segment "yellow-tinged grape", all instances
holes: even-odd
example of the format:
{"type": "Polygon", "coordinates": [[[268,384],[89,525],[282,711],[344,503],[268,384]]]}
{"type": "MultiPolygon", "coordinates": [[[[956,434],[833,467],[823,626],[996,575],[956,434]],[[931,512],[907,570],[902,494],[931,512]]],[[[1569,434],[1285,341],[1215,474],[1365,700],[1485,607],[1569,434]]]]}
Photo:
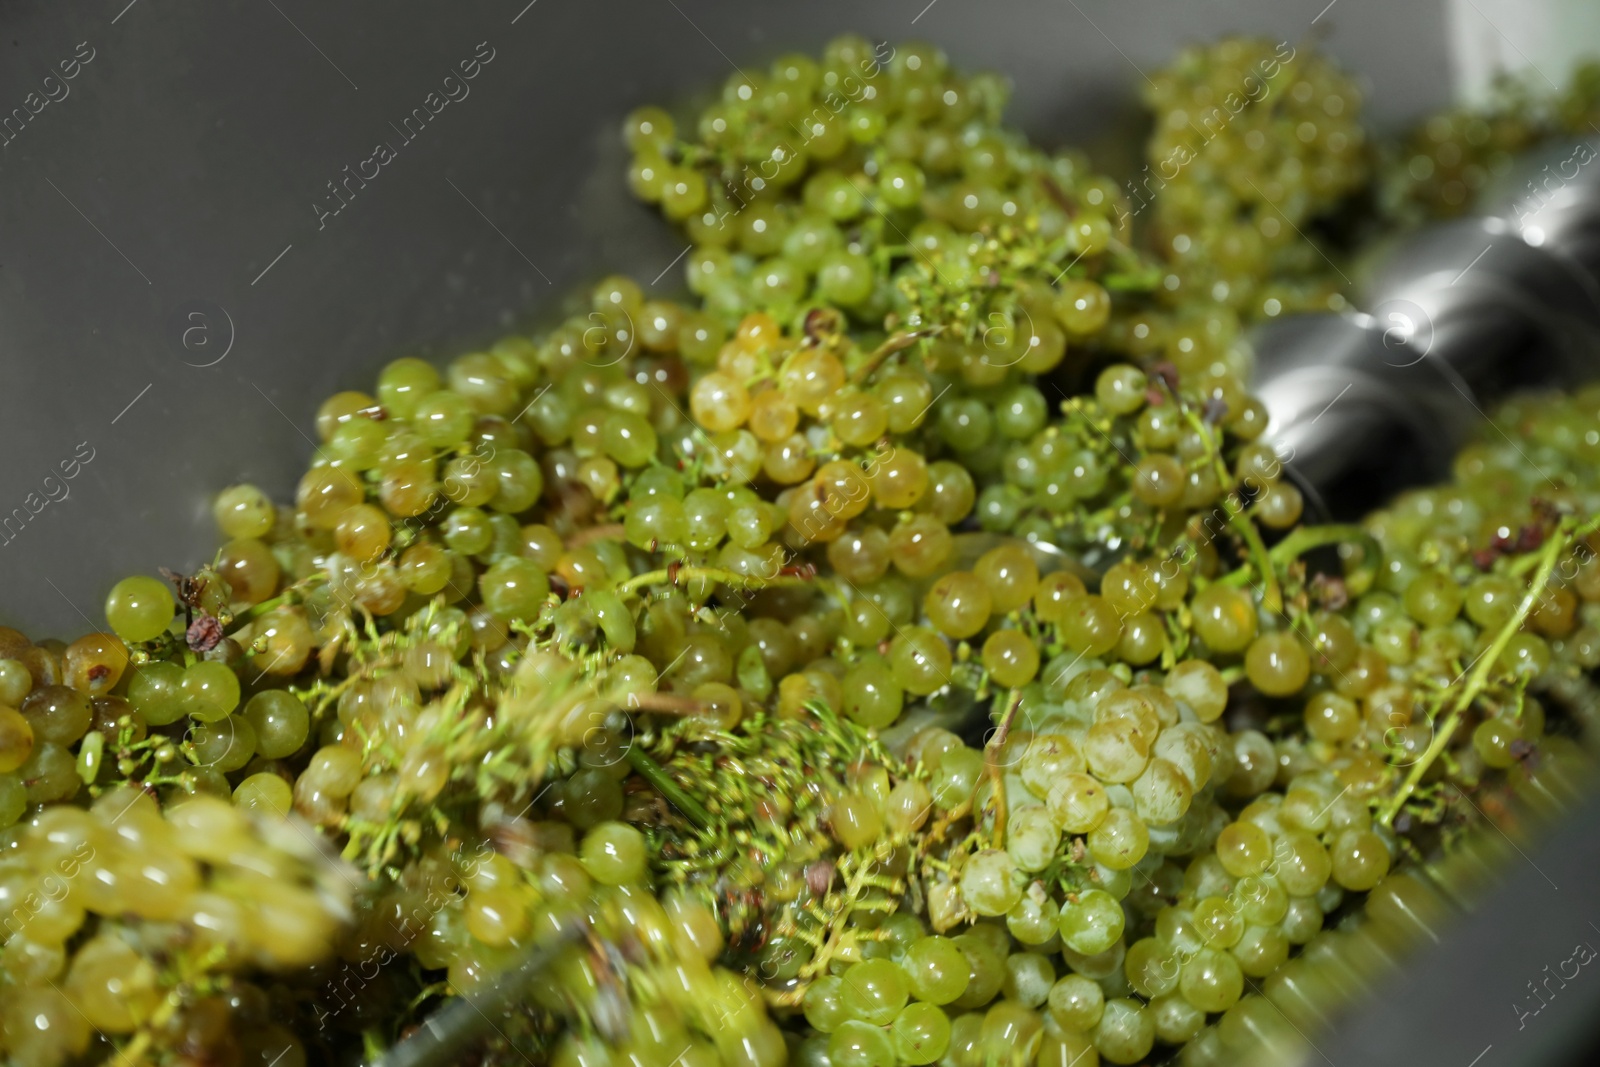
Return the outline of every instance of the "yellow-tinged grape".
{"type": "Polygon", "coordinates": [[[372,408],[376,402],[372,396],[356,391],[342,391],[331,396],[320,405],[315,418],[315,422],[319,437],[325,442],[331,439],[338,427],[358,417],[360,413],[372,408]]]}
{"type": "Polygon", "coordinates": [[[1200,935],[1211,948],[1226,949],[1237,944],[1244,931],[1244,920],[1240,916],[1236,907],[1231,901],[1222,897],[1210,896],[1199,901],[1194,907],[1193,922],[1200,935]]]}
{"type": "MultiPolygon", "coordinates": [[[[239,539],[227,543],[218,552],[214,568],[227,584],[232,600],[248,605],[253,605],[271,597],[277,590],[281,575],[281,568],[278,560],[268,545],[257,539],[239,539]]],[[[350,511],[364,510],[365,506],[358,506],[350,511]]]]}
{"type": "Polygon", "coordinates": [[[34,730],[26,717],[13,708],[0,707],[0,773],[7,774],[16,770],[27,762],[35,746],[34,730]]]}
{"type": "Polygon", "coordinates": [[[1038,672],[1039,658],[1037,647],[1032,640],[1019,630],[997,630],[985,641],[982,651],[982,663],[996,684],[1012,688],[1021,687],[1033,679],[1038,672]]]}
{"type": "Polygon", "coordinates": [[[1307,699],[1303,714],[1304,723],[1308,734],[1316,740],[1332,744],[1338,744],[1354,739],[1361,727],[1361,714],[1354,702],[1336,692],[1324,691],[1313,695],[1307,699]]]}
{"type": "Polygon", "coordinates": [[[364,496],[364,491],[359,481],[345,469],[328,466],[312,468],[302,477],[297,490],[296,504],[308,524],[317,529],[332,530],[337,524],[345,510],[361,502],[364,496]]]}
{"type": "Polygon", "coordinates": [[[909,373],[891,373],[878,382],[877,391],[885,406],[887,428],[892,433],[903,434],[915,429],[924,421],[932,405],[935,393],[925,377],[909,373]]]}
{"type": "Polygon", "coordinates": [[[1371,830],[1348,830],[1339,834],[1334,840],[1331,852],[1332,877],[1342,888],[1353,891],[1367,890],[1378,884],[1389,869],[1392,859],[1382,839],[1371,830]]]}
{"type": "Polygon", "coordinates": [[[747,390],[736,380],[719,372],[713,372],[698,379],[690,394],[690,409],[695,418],[704,428],[713,433],[736,429],[744,424],[751,411],[751,401],[747,390]]]}
{"type": "Polygon", "coordinates": [[[1296,486],[1286,481],[1267,484],[1253,506],[1254,517],[1270,529],[1288,529],[1300,520],[1304,505],[1303,496],[1296,486]]]}
{"type": "Polygon", "coordinates": [[[1129,664],[1140,666],[1153,662],[1167,648],[1168,638],[1165,624],[1159,616],[1151,612],[1141,612],[1123,618],[1123,630],[1116,649],[1117,656],[1129,664]]]}
{"type": "Polygon", "coordinates": [[[1181,462],[1174,457],[1163,453],[1152,453],[1140,459],[1136,465],[1130,479],[1131,490],[1136,499],[1156,507],[1168,507],[1178,502],[1183,495],[1187,482],[1187,474],[1181,462]]]}
{"type": "Polygon", "coordinates": [[[1217,840],[1215,848],[1217,857],[1229,874],[1237,878],[1257,874],[1265,870],[1272,859],[1272,842],[1265,831],[1251,823],[1240,821],[1231,823],[1223,829],[1217,840]]]}
{"type": "Polygon", "coordinates": [[[1142,728],[1131,719],[1118,717],[1095,722],[1085,734],[1081,742],[1082,751],[1093,774],[1102,781],[1116,783],[1129,783],[1135,780],[1145,768],[1156,733],[1154,729],[1142,728]]]}
{"type": "Polygon", "coordinates": [[[269,812],[281,816],[287,816],[293,808],[293,789],[281,776],[267,771],[246,777],[233,791],[233,802],[240,808],[263,812],[269,812]]]}
{"type": "Polygon", "coordinates": [[[1085,586],[1081,580],[1068,571],[1056,571],[1042,577],[1033,596],[1034,613],[1041,622],[1060,623],[1066,618],[1066,610],[1068,603],[1085,594],[1085,586]]]}
{"type": "Polygon", "coordinates": [[[1061,618],[1057,625],[1066,644],[1076,651],[1089,656],[1100,656],[1116,646],[1121,637],[1121,623],[1116,611],[1101,597],[1091,594],[1083,594],[1069,600],[1060,608],[1061,618]]]}
{"type": "Polygon", "coordinates": [[[98,633],[83,636],[68,645],[63,654],[62,664],[65,684],[84,694],[97,695],[108,693],[116,687],[128,664],[129,658],[127,647],[121,639],[111,634],[98,633]]]}
{"type": "Polygon", "coordinates": [[[988,621],[992,603],[988,586],[981,578],[971,572],[957,571],[944,575],[934,582],[926,594],[923,607],[931,623],[942,632],[954,638],[969,638],[981,631],[988,621]]]}
{"type": "Polygon", "coordinates": [[[468,894],[464,908],[466,928],[478,941],[495,948],[511,945],[526,934],[529,928],[528,902],[523,893],[513,887],[476,889],[468,894]]]}
{"type": "Polygon", "coordinates": [[[185,668],[179,687],[179,697],[185,712],[201,722],[214,722],[230,714],[238,705],[240,697],[240,682],[233,670],[223,663],[212,661],[202,661],[185,668]]]}
{"type": "Polygon", "coordinates": [[[1192,605],[1195,632],[1212,651],[1224,653],[1243,651],[1255,637],[1257,629],[1256,608],[1248,593],[1225,586],[1213,585],[1196,596],[1192,605]]]}
{"type": "Polygon", "coordinates": [[[1067,833],[1082,834],[1092,831],[1104,820],[1111,806],[1104,787],[1096,778],[1083,773],[1070,773],[1051,784],[1046,800],[1048,810],[1059,826],[1067,833]]]}
{"type": "Polygon", "coordinates": [[[830,425],[836,436],[847,445],[865,447],[877,441],[884,433],[887,427],[887,415],[881,400],[869,393],[857,393],[843,397],[833,412],[830,425]]]}
{"type": "Polygon", "coordinates": [[[1124,870],[1131,867],[1144,857],[1149,845],[1149,837],[1146,825],[1138,815],[1124,808],[1111,808],[1088,835],[1089,854],[1099,863],[1114,870],[1124,870]]]}
{"type": "Polygon", "coordinates": [[[867,472],[874,497],[879,506],[895,510],[910,508],[918,503],[928,491],[929,483],[928,467],[923,457],[917,452],[904,448],[896,448],[884,456],[874,457],[867,472]]]}
{"type": "Polygon", "coordinates": [[[918,515],[896,526],[889,534],[890,558],[897,570],[911,578],[920,578],[932,576],[946,563],[953,551],[953,541],[947,525],[932,516],[918,515]]]}
{"type": "Polygon", "coordinates": [[[112,1033],[130,1033],[148,1017],[162,999],[154,966],[125,942],[111,935],[101,935],[78,949],[63,989],[82,1012],[89,1024],[99,1030],[112,1033]]]}
{"type": "Polygon", "coordinates": [[[1040,587],[1039,570],[1030,553],[1022,544],[1006,544],[990,550],[979,557],[972,571],[990,591],[992,611],[996,614],[1006,614],[1026,606],[1040,587]]]}
{"type": "Polygon", "coordinates": [[[1184,999],[1197,1008],[1208,1013],[1224,1011],[1236,1004],[1243,992],[1244,975],[1237,959],[1227,952],[1211,948],[1202,948],[1183,964],[1180,980],[1180,989],[1184,999]]]}
{"type": "MultiPolygon", "coordinates": [[[[391,535],[389,519],[380,508],[366,504],[358,504],[346,510],[340,517],[335,529],[335,540],[339,550],[359,562],[365,563],[375,559],[387,550],[391,535]]],[[[265,599],[259,596],[249,598],[254,600],[265,599]]]]}
{"type": "Polygon", "coordinates": [[[22,1067],[55,1067],[81,1054],[87,1049],[92,1033],[92,1024],[78,1006],[57,988],[23,988],[9,994],[0,1008],[0,1029],[11,1057],[22,1067]]]}
{"type": "Polygon", "coordinates": [[[219,529],[226,538],[233,539],[243,537],[262,537],[271,531],[276,519],[276,509],[269,498],[257,487],[246,483],[225,488],[214,501],[212,512],[219,529]]]}
{"type": "Polygon", "coordinates": [[[1264,695],[1278,697],[1289,696],[1302,689],[1310,675],[1310,658],[1298,636],[1291,631],[1277,631],[1259,636],[1251,642],[1246,652],[1245,661],[1246,674],[1252,685],[1264,695]]]}

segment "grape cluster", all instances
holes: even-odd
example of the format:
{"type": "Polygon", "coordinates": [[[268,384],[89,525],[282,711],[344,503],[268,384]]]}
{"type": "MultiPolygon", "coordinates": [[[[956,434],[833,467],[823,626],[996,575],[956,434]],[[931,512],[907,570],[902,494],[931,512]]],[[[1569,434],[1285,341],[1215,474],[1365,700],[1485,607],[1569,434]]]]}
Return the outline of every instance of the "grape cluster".
{"type": "Polygon", "coordinates": [[[0,971],[9,989],[0,1019],[0,1046],[13,1064],[54,1064],[86,1054],[116,1056],[113,1042],[125,1038],[124,1052],[165,1045],[252,1062],[252,1058],[304,1064],[303,1042],[273,1015],[265,979],[324,963],[349,916],[355,882],[316,839],[282,821],[256,818],[214,797],[191,797],[162,810],[144,790],[119,785],[102,792],[87,809],[63,803],[42,808],[19,832],[9,832],[0,866],[0,909],[5,915],[0,971]]]}
{"type": "Polygon", "coordinates": [[[1370,164],[1366,133],[1359,123],[1361,94],[1351,79],[1320,54],[1263,39],[1230,39],[1184,50],[1170,67],[1154,75],[1144,97],[1157,117],[1137,195],[1152,206],[1151,238],[1172,268],[1162,290],[1183,314],[1188,304],[1219,305],[1250,319],[1341,306],[1337,281],[1304,232],[1366,186],[1370,164]]]}
{"type": "Polygon", "coordinates": [[[553,961],[493,1016],[480,1061],[577,1067],[1137,1063],[1165,1048],[1198,1067],[1289,1044],[1326,1019],[1487,866],[1480,845],[1444,849],[1519,791],[1548,807],[1584,769],[1569,754],[1600,713],[1599,390],[1512,400],[1442,485],[1405,493],[1357,525],[1307,526],[1234,342],[1241,319],[1314,302],[1324,281],[1268,221],[1310,226],[1368,180],[1354,91],[1324,60],[1239,40],[1186,54],[1155,83],[1160,159],[1184,143],[1178,115],[1226,117],[1154,196],[1165,269],[1135,251],[1132,203],[1074,154],[1047,156],[1000,124],[1001,83],[958,74],[929,46],[876,50],[853,36],[729,84],[686,140],[658,108],[628,118],[634,190],[688,228],[692,304],[650,298],[629,278],[607,277],[556,327],[435,365],[407,356],[316,410],[317,455],[284,506],[249,484],[223,489],[212,512],[224,543],[206,567],[121,580],[104,604],[108,630],[65,644],[0,633],[0,1048],[25,1067],[89,1060],[237,1064],[368,1059],[452,998],[478,1000],[537,949],[553,961]]]}
{"type": "Polygon", "coordinates": [[[689,287],[729,326],[756,310],[794,324],[821,305],[838,310],[867,331],[909,329],[938,333],[924,354],[973,385],[990,385],[1055,368],[1068,356],[1068,345],[1097,338],[1112,312],[1108,288],[1138,289],[1152,285],[1154,264],[1134,250],[1126,198],[1111,177],[1094,172],[1082,153],[1045,154],[999,120],[1007,86],[993,75],[958,74],[940,49],[923,43],[873,45],[858,36],[831,41],[818,60],[797,53],[780,56],[763,75],[736,74],[682,136],[669,113],[651,106],[629,115],[624,131],[633,155],[628,178],[635,193],[683,225],[694,246],[686,262],[689,287]]]}
{"type": "Polygon", "coordinates": [[[1549,91],[1539,75],[1500,75],[1487,102],[1477,107],[1454,107],[1426,117],[1398,139],[1381,145],[1381,166],[1376,191],[1379,210],[1386,219],[1408,223],[1432,217],[1456,216],[1468,210],[1479,192],[1510,169],[1520,153],[1543,141],[1565,148],[1567,157],[1531,176],[1523,188],[1511,189],[1515,215],[1531,214],[1559,191],[1595,154],[1590,142],[1600,110],[1600,65],[1590,60],[1576,63],[1565,90],[1549,91]]]}

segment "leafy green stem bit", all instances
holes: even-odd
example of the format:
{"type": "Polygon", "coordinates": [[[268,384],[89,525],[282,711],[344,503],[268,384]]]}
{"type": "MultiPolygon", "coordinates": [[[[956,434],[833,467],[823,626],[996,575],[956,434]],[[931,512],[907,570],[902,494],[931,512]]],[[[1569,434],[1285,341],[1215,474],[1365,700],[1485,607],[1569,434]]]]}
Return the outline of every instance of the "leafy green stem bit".
{"type": "MultiPolygon", "coordinates": [[[[1359,543],[1365,551],[1363,569],[1376,569],[1375,557],[1382,557],[1377,543],[1365,529],[1356,524],[1332,524],[1299,527],[1263,554],[1268,570],[1274,571],[1316,548],[1347,543],[1359,543]]],[[[1262,567],[1262,556],[1257,555],[1252,543],[1253,560],[1216,579],[1214,584],[1232,586],[1246,585],[1253,568],[1262,567]]],[[[1235,522],[1236,527],[1248,541],[1249,535],[1235,522]]],[[[1244,523],[1253,531],[1253,523],[1244,523]]]]}
{"type": "Polygon", "coordinates": [[[702,830],[710,830],[714,821],[709,812],[693,797],[678,785],[667,772],[636,744],[626,749],[626,758],[635,771],[657,788],[669,801],[702,830]]]}
{"type": "Polygon", "coordinates": [[[1246,543],[1253,561],[1253,565],[1259,572],[1263,583],[1262,605],[1273,614],[1281,614],[1283,610],[1283,599],[1274,564],[1253,521],[1243,510],[1231,514],[1229,523],[1246,543]]]}

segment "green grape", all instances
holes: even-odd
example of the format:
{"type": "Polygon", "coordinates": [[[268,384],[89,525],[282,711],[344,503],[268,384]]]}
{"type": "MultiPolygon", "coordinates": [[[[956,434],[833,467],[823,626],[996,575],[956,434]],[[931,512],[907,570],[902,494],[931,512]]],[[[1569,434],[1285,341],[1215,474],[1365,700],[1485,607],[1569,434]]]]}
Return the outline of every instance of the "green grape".
{"type": "Polygon", "coordinates": [[[976,932],[980,927],[951,939],[965,956],[968,964],[967,988],[951,1004],[958,1008],[968,1009],[986,1005],[996,996],[1003,984],[1005,975],[1003,953],[976,932]]]}
{"type": "Polygon", "coordinates": [[[961,872],[960,885],[962,896],[975,913],[985,916],[1003,916],[1017,904],[1023,891],[1023,880],[1010,855],[1003,850],[985,849],[970,857],[961,872]]]}
{"type": "Polygon", "coordinates": [[[910,991],[906,976],[898,964],[886,959],[869,959],[852,965],[841,975],[843,986],[841,992],[846,1010],[852,1018],[877,1026],[887,1025],[894,1020],[906,1003],[910,991]]]}
{"type": "Polygon", "coordinates": [[[1302,642],[1292,631],[1278,631],[1257,636],[1250,644],[1245,655],[1246,675],[1258,691],[1268,696],[1289,696],[1299,691],[1309,679],[1311,666],[1310,659],[1302,642]]]}
{"type": "Polygon", "coordinates": [[[1031,1008],[1038,1008],[1045,1003],[1056,978],[1054,967],[1047,956],[1036,952],[1016,952],[1008,956],[1005,963],[1007,975],[1001,991],[1007,999],[1031,1008]]]}
{"type": "Polygon", "coordinates": [[[1050,991],[1047,1000],[1048,1009],[1053,1020],[1064,1030],[1083,1033],[1092,1031],[1098,1023],[1103,1011],[1105,997],[1100,985],[1082,974],[1070,973],[1055,982],[1050,991]]]}
{"type": "Polygon", "coordinates": [[[950,1044],[951,1026],[949,1018],[941,1008],[930,1003],[913,1003],[906,1006],[897,1016],[889,1028],[894,1050],[901,1063],[910,1065],[933,1064],[941,1058],[950,1044]]]}
{"type": "Polygon", "coordinates": [[[230,715],[239,703],[241,690],[238,676],[227,665],[216,662],[198,662],[184,669],[178,688],[178,699],[185,714],[203,723],[214,722],[230,715]]]}
{"type": "Polygon", "coordinates": [[[607,885],[624,885],[640,881],[646,873],[648,862],[647,848],[643,835],[632,827],[620,822],[604,822],[590,829],[583,838],[579,855],[585,869],[595,880],[607,885]]]}
{"type": "Polygon", "coordinates": [[[824,975],[810,984],[805,993],[802,1003],[806,1021],[818,1031],[828,1035],[853,1017],[842,979],[834,975],[824,975]]]}
{"type": "Polygon", "coordinates": [[[496,561],[477,580],[485,609],[498,618],[508,621],[532,619],[538,615],[549,593],[549,582],[545,572],[530,560],[516,557],[508,557],[496,561]]]}
{"type": "Polygon", "coordinates": [[[105,606],[106,618],[113,631],[126,642],[135,643],[151,640],[165,632],[172,620],[175,609],[173,597],[166,584],[157,579],[144,576],[133,576],[119,581],[108,595],[105,606]]]}
{"type": "Polygon", "coordinates": [[[936,1005],[948,1004],[960,997],[967,987],[970,973],[967,958],[952,940],[941,936],[934,935],[920,938],[909,946],[902,964],[911,993],[920,1001],[936,1005]]]}
{"type": "Polygon", "coordinates": [[[1077,894],[1077,901],[1070,901],[1062,908],[1060,916],[1060,932],[1063,942],[1075,951],[1087,955],[1094,955],[1106,951],[1121,938],[1126,919],[1119,902],[1104,890],[1092,889],[1077,894]]]}
{"type": "Polygon", "coordinates": [[[880,1027],[852,1019],[844,1022],[832,1032],[828,1047],[830,1062],[837,1067],[893,1067],[897,1061],[897,1055],[890,1032],[880,1027]]]}
{"type": "Polygon", "coordinates": [[[880,661],[869,661],[850,671],[843,680],[844,705],[843,710],[848,717],[867,727],[879,728],[889,725],[898,717],[903,703],[903,691],[887,664],[880,661]]]}

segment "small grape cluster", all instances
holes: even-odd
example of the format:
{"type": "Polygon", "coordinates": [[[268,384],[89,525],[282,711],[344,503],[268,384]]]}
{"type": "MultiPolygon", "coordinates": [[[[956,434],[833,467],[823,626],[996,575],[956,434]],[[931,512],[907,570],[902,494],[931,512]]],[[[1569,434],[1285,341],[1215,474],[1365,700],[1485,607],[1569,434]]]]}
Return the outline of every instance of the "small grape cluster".
{"type": "Polygon", "coordinates": [[[1576,63],[1563,90],[1547,90],[1542,77],[1502,74],[1493,85],[1489,101],[1478,106],[1450,108],[1425,117],[1401,137],[1381,146],[1377,196],[1380,213],[1387,219],[1411,224],[1426,218],[1458,216],[1469,209],[1479,193],[1508,172],[1520,154],[1542,142],[1558,143],[1567,150],[1565,158],[1531,176],[1524,188],[1510,190],[1516,216],[1534,212],[1577,175],[1596,153],[1589,141],[1600,113],[1600,64],[1585,59],[1576,63]],[[1578,137],[1576,144],[1556,141],[1563,135],[1578,137]]]}
{"type": "Polygon", "coordinates": [[[323,963],[350,914],[355,882],[322,842],[282,821],[256,818],[216,798],[196,795],[162,810],[144,790],[119,785],[100,794],[88,809],[61,803],[41,809],[20,833],[10,835],[0,866],[0,903],[5,933],[0,970],[9,991],[0,1018],[0,1047],[18,1064],[54,1064],[86,1054],[117,1054],[110,1042],[121,1039],[121,1054],[137,1057],[150,1048],[208,1049],[238,1058],[305,1064],[304,1044],[272,1014],[264,979],[323,963]]]}
{"type": "Polygon", "coordinates": [[[831,41],[818,60],[794,53],[778,57],[765,74],[731,76],[718,100],[699,114],[690,139],[660,107],[641,108],[628,117],[624,131],[633,155],[628,178],[635,194],[683,225],[694,246],[686,262],[689,287],[729,326],[755,310],[796,325],[821,305],[841,311],[870,333],[885,325],[939,332],[928,354],[979,387],[1049,370],[1065,360],[1069,343],[1092,342],[1105,327],[1111,308],[1107,288],[1136,289],[1152,285],[1154,264],[1134,249],[1126,199],[1110,177],[1093,172],[1081,153],[1046,154],[999,121],[1007,87],[993,75],[955,73],[941,49],[923,43],[875,46],[849,34],[831,41]]]}
{"type": "Polygon", "coordinates": [[[1143,194],[1152,200],[1151,238],[1172,269],[1163,291],[1182,319],[1190,306],[1221,305],[1250,320],[1341,306],[1338,279],[1303,233],[1367,185],[1370,164],[1367,137],[1359,122],[1361,95],[1352,80],[1324,57],[1286,43],[1240,38],[1185,49],[1169,67],[1153,75],[1145,98],[1158,120],[1146,148],[1143,194]]]}

